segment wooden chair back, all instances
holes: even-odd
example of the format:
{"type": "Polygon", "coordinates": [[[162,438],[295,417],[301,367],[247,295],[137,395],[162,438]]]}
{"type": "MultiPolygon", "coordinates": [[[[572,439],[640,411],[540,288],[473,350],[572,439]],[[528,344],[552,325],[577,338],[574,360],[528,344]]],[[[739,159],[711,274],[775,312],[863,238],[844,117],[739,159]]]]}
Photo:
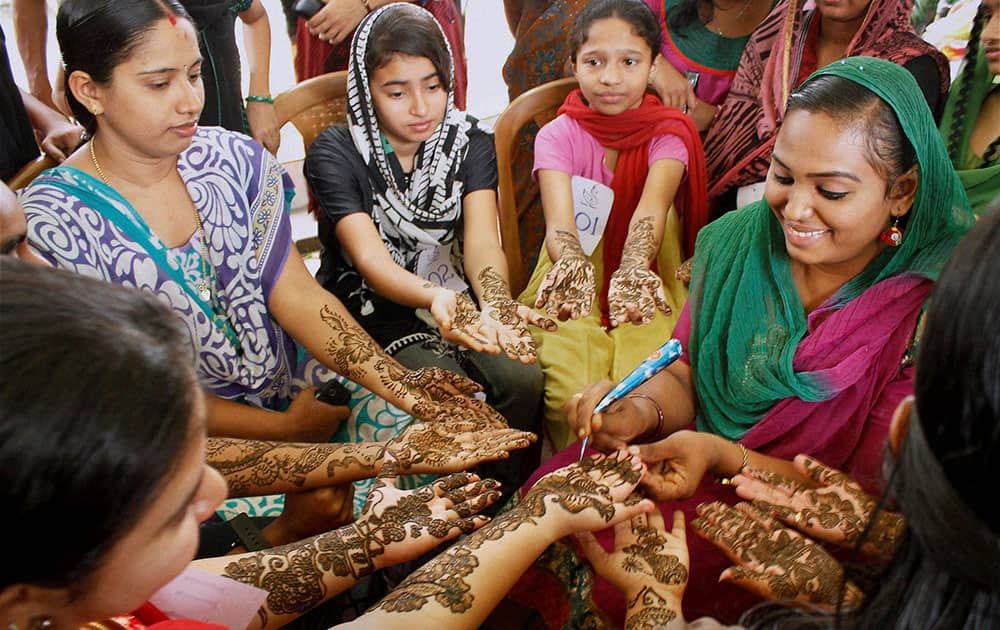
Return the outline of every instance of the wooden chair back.
{"type": "Polygon", "coordinates": [[[331,125],[344,122],[347,117],[346,90],[347,71],[338,71],[317,76],[301,82],[274,98],[275,111],[280,128],[290,121],[299,132],[307,149],[319,133],[331,125]]]}
{"type": "Polygon", "coordinates": [[[28,163],[17,172],[7,183],[8,186],[11,190],[16,191],[26,186],[43,171],[56,166],[57,162],[46,154],[42,155],[28,163]]]}
{"type": "Polygon", "coordinates": [[[512,295],[517,296],[527,284],[529,270],[525,269],[520,243],[520,236],[518,226],[519,218],[513,181],[512,164],[513,149],[522,128],[532,121],[540,127],[555,118],[556,112],[570,91],[578,86],[574,76],[550,82],[534,88],[522,94],[512,101],[497,119],[494,129],[499,180],[498,187],[499,225],[501,240],[507,261],[512,295]]]}

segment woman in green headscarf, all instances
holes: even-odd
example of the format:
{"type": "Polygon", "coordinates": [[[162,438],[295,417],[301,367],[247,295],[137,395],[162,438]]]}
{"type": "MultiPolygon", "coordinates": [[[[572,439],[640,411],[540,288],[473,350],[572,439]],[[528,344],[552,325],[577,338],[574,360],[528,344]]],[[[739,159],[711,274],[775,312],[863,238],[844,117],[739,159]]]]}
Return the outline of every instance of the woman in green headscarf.
{"type": "Polygon", "coordinates": [[[1000,89],[996,79],[1000,73],[1000,0],[983,0],[975,17],[965,56],[964,65],[950,91],[941,125],[941,133],[947,147],[949,156],[965,189],[974,212],[978,215],[1000,194],[1000,89]]]}
{"type": "MultiPolygon", "coordinates": [[[[638,443],[650,470],[643,482],[651,495],[663,501],[681,500],[664,509],[682,509],[690,521],[699,502],[718,500],[734,503],[736,496],[712,477],[731,477],[748,465],[801,479],[790,460],[800,452],[848,472],[870,491],[877,491],[882,450],[892,411],[913,389],[913,369],[909,357],[926,296],[950,252],[974,220],[965,193],[950,164],[932,116],[911,74],[894,63],[867,57],[843,59],[816,72],[793,94],[772,155],[764,199],[705,226],[697,239],[689,301],[673,334],[685,344],[687,355],[603,414],[591,412],[612,383],[590,385],[569,405],[568,420],[599,449],[638,443]]],[[[692,564],[684,611],[731,621],[754,600],[733,586],[717,584],[725,558],[707,543],[689,534],[692,564]]],[[[598,579],[593,588],[594,603],[616,618],[625,606],[616,590],[598,579]]],[[[573,445],[549,461],[539,474],[580,455],[573,445]]]]}

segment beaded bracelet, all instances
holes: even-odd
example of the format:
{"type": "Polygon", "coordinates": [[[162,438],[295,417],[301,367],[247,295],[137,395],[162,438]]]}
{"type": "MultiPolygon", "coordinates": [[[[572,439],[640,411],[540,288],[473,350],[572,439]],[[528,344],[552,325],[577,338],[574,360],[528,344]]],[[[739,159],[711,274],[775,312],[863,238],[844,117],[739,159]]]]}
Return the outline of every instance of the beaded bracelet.
{"type": "Polygon", "coordinates": [[[249,103],[255,102],[273,104],[273,98],[269,96],[257,95],[249,95],[244,99],[249,103]]]}
{"type": "Polygon", "coordinates": [[[649,401],[654,407],[657,414],[657,426],[651,435],[643,435],[639,441],[640,442],[646,442],[659,437],[664,421],[664,417],[662,409],[658,402],[650,396],[639,392],[634,392],[626,397],[628,398],[640,398],[649,401]]]}

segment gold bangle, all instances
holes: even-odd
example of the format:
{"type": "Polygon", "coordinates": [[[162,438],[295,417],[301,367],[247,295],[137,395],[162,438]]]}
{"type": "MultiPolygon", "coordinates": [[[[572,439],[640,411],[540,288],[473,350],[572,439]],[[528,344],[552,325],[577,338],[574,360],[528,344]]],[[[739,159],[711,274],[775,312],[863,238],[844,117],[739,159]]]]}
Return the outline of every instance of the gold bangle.
{"type": "Polygon", "coordinates": [[[737,472],[730,477],[723,478],[718,481],[723,485],[731,485],[733,478],[737,475],[741,474],[744,469],[749,465],[749,451],[742,443],[736,442],[736,446],[741,450],[741,463],[737,472]]]}

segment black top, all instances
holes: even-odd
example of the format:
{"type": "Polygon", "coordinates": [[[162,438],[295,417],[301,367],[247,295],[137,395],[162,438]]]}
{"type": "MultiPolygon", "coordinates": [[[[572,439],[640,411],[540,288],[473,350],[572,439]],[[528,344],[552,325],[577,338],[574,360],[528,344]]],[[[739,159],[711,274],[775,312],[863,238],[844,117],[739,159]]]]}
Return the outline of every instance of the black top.
{"type": "Polygon", "coordinates": [[[33,129],[18,88],[14,81],[7,52],[6,40],[2,28],[0,28],[0,93],[0,155],[0,180],[6,181],[12,177],[24,166],[40,155],[34,135],[33,129]]]}
{"type": "MultiPolygon", "coordinates": [[[[374,200],[366,166],[345,126],[333,126],[323,131],[308,148],[304,166],[304,173],[320,209],[319,234],[323,249],[317,280],[340,299],[364,328],[384,347],[409,334],[426,330],[426,326],[414,315],[414,309],[385,300],[371,292],[361,290],[361,277],[344,256],[335,233],[335,225],[342,217],[359,212],[367,213],[378,224],[372,215],[374,200]]],[[[498,182],[495,148],[492,135],[474,126],[469,130],[465,156],[455,177],[462,184],[463,196],[478,190],[495,190],[498,182]]],[[[387,159],[400,189],[405,190],[409,184],[409,173],[404,173],[395,154],[388,154],[387,159]]],[[[454,231],[461,242],[462,225],[460,220],[454,231]]]]}

